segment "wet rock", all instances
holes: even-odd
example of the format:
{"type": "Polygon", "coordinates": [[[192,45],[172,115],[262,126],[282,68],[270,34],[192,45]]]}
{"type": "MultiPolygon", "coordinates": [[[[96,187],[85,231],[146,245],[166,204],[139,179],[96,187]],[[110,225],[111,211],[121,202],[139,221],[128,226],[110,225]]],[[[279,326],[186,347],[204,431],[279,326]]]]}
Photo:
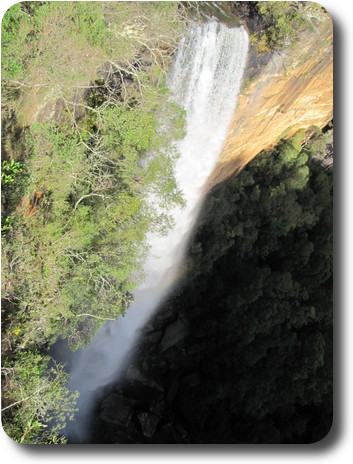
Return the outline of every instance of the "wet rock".
{"type": "Polygon", "coordinates": [[[125,428],[127,427],[129,423],[133,413],[136,402],[128,398],[123,396],[118,393],[111,393],[102,403],[99,415],[100,420],[108,424],[113,424],[125,428]]]}
{"type": "Polygon", "coordinates": [[[160,444],[172,444],[179,443],[177,439],[175,439],[175,433],[173,433],[173,423],[170,422],[166,424],[156,432],[153,438],[153,443],[160,444]]]}
{"type": "Polygon", "coordinates": [[[193,342],[195,343],[189,346],[188,345],[187,352],[188,356],[193,357],[197,355],[202,355],[205,349],[205,344],[203,343],[197,343],[197,345],[195,341],[193,342]]]}
{"type": "Polygon", "coordinates": [[[167,398],[166,398],[168,403],[171,404],[174,400],[178,392],[180,386],[180,382],[178,377],[174,377],[170,384],[170,386],[167,394],[167,398]]]}
{"type": "Polygon", "coordinates": [[[149,365],[147,361],[145,360],[143,360],[142,365],[143,366],[141,366],[144,371],[147,372],[149,369],[149,365]]]}
{"type": "Polygon", "coordinates": [[[176,432],[180,435],[183,441],[187,441],[188,435],[186,431],[183,426],[179,423],[177,423],[179,422],[175,423],[175,428],[176,432]]]}
{"type": "Polygon", "coordinates": [[[176,318],[176,314],[177,312],[175,308],[169,304],[167,304],[162,307],[161,307],[156,316],[153,322],[154,327],[157,328],[164,327],[166,323],[171,323],[176,318]]]}
{"type": "Polygon", "coordinates": [[[151,323],[147,323],[141,331],[142,332],[150,332],[154,330],[154,326],[151,323]]]}
{"type": "Polygon", "coordinates": [[[164,401],[162,400],[158,401],[155,401],[150,404],[149,409],[152,413],[158,416],[161,416],[165,410],[165,408],[166,406],[164,401]]]}
{"type": "Polygon", "coordinates": [[[136,366],[130,365],[127,372],[127,379],[131,382],[138,382],[142,384],[144,386],[149,388],[158,390],[163,392],[164,390],[163,386],[162,386],[155,380],[151,377],[150,372],[148,376],[141,371],[136,366]]]}
{"type": "Polygon", "coordinates": [[[192,388],[197,386],[200,385],[201,381],[201,378],[199,373],[193,373],[183,378],[183,385],[187,388],[192,388]]]}
{"type": "Polygon", "coordinates": [[[161,350],[162,352],[175,345],[183,339],[189,334],[189,326],[185,320],[178,319],[168,326],[165,331],[161,344],[161,350]]]}
{"type": "Polygon", "coordinates": [[[189,443],[190,441],[184,428],[179,424],[175,424],[171,421],[167,423],[159,429],[159,427],[153,438],[153,443],[169,444],[184,443],[189,443]]]}
{"type": "Polygon", "coordinates": [[[183,321],[186,325],[188,325],[188,321],[189,321],[188,315],[185,310],[180,310],[178,314],[178,318],[183,321]]]}
{"type": "Polygon", "coordinates": [[[152,438],[156,430],[157,426],[159,422],[159,417],[153,414],[150,414],[146,412],[142,412],[138,414],[138,418],[140,422],[143,435],[149,438],[152,438]]]}
{"type": "Polygon", "coordinates": [[[162,335],[163,332],[160,330],[158,331],[152,332],[146,335],[147,340],[151,343],[157,343],[161,339],[162,335]]]}

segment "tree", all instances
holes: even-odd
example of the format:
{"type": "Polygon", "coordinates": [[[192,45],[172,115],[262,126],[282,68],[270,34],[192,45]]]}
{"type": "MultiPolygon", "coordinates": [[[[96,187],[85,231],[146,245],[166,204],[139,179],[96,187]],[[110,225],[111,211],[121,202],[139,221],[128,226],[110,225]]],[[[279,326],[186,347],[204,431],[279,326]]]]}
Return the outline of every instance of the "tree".
{"type": "Polygon", "coordinates": [[[193,442],[210,443],[305,443],[318,441],[328,432],[332,418],[332,168],[323,168],[318,158],[310,155],[326,138],[325,134],[317,135],[301,147],[302,133],[289,140],[280,142],[273,151],[261,153],[237,176],[214,188],[206,200],[189,253],[189,275],[167,307],[175,308],[187,315],[191,336],[182,344],[158,354],[156,365],[173,366],[172,372],[190,373],[196,371],[202,380],[200,388],[183,389],[171,408],[185,427],[193,442]],[[219,419],[215,426],[215,414],[219,419]]]}
{"type": "Polygon", "coordinates": [[[60,365],[54,363],[49,367],[49,356],[43,356],[35,351],[23,351],[10,362],[7,362],[2,370],[2,375],[4,379],[4,388],[2,412],[3,416],[3,425],[5,430],[11,438],[21,443],[61,443],[65,441],[62,433],[68,420],[72,420],[75,410],[75,403],[79,392],[70,392],[66,386],[68,376],[60,365]]]}

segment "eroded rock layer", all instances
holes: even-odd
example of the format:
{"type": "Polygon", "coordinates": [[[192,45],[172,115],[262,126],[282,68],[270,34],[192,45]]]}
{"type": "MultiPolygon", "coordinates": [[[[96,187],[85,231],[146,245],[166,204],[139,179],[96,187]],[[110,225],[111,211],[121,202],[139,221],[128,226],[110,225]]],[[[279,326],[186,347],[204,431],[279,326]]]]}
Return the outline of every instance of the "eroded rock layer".
{"type": "Polygon", "coordinates": [[[309,128],[313,126],[324,127],[333,118],[333,30],[331,18],[327,13],[322,13],[315,18],[312,18],[312,29],[301,35],[297,42],[283,51],[274,53],[270,60],[258,74],[248,85],[239,96],[238,104],[228,131],[228,136],[225,143],[216,168],[209,182],[210,187],[223,181],[234,173],[239,171],[262,150],[274,147],[280,138],[291,136],[301,128],[309,128]]]}

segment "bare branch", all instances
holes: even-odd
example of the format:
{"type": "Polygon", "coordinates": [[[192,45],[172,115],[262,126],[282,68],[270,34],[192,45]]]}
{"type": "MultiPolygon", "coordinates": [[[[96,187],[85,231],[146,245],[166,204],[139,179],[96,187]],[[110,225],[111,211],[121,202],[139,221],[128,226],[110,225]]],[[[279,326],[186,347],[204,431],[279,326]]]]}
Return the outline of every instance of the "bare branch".
{"type": "Polygon", "coordinates": [[[83,313],[79,314],[76,314],[76,317],[89,317],[101,320],[110,321],[115,321],[116,319],[111,318],[107,318],[94,315],[87,313],[83,313]]]}
{"type": "Polygon", "coordinates": [[[1,413],[2,412],[11,408],[26,401],[30,399],[41,391],[42,391],[47,388],[49,388],[50,384],[46,384],[37,390],[31,395],[24,398],[9,405],[4,408],[1,409],[1,413]]]}
{"type": "Polygon", "coordinates": [[[87,194],[82,196],[75,204],[74,211],[76,210],[80,202],[86,198],[90,197],[95,196],[101,197],[103,200],[107,197],[103,195],[95,193],[90,193],[92,194],[87,194]]]}

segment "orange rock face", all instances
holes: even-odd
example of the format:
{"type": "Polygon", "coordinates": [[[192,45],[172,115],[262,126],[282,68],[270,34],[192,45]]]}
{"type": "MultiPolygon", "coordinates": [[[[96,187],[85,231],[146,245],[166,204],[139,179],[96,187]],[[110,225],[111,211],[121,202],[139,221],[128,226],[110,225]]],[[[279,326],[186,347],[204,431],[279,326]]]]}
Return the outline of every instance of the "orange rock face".
{"type": "Polygon", "coordinates": [[[238,99],[238,105],[229,128],[227,137],[216,168],[210,180],[209,188],[223,181],[233,174],[242,170],[248,162],[252,159],[262,150],[274,147],[280,139],[289,137],[302,128],[306,129],[313,125],[323,128],[333,117],[333,34],[331,18],[325,13],[314,23],[313,30],[303,33],[296,44],[279,53],[275,52],[272,58],[250,85],[242,93],[238,99]]]}

